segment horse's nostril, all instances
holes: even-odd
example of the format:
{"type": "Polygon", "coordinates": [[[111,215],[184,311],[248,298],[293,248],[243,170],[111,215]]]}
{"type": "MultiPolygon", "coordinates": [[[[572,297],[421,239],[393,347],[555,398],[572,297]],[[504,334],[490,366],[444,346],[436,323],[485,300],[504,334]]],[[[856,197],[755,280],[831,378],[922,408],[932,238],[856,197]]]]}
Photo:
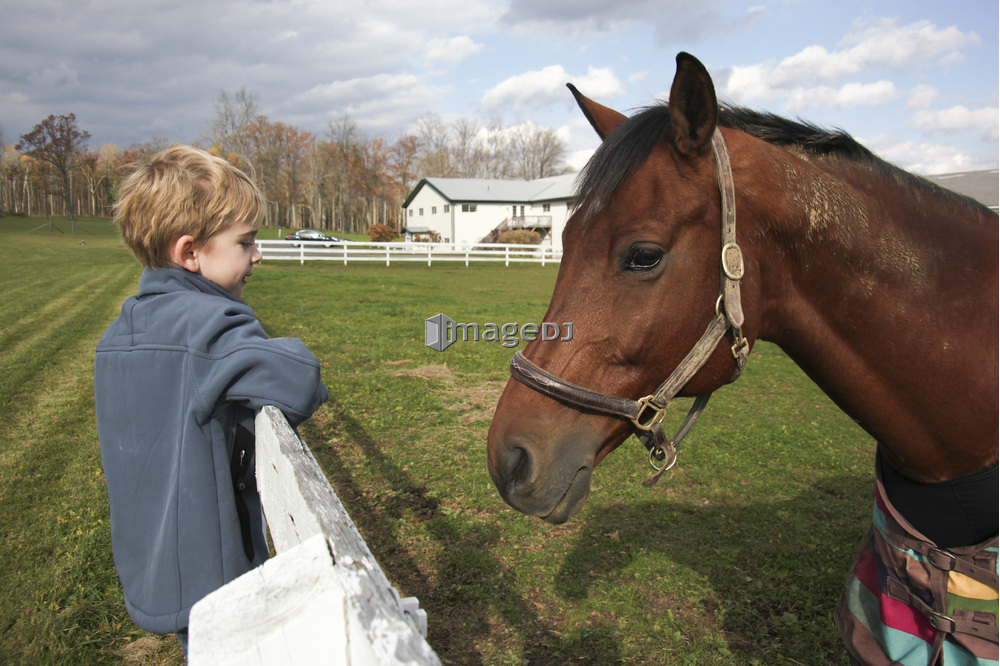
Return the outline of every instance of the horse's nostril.
{"type": "Polygon", "coordinates": [[[517,447],[511,450],[505,461],[503,475],[511,485],[516,487],[523,476],[527,475],[529,465],[527,452],[522,448],[517,447]]]}

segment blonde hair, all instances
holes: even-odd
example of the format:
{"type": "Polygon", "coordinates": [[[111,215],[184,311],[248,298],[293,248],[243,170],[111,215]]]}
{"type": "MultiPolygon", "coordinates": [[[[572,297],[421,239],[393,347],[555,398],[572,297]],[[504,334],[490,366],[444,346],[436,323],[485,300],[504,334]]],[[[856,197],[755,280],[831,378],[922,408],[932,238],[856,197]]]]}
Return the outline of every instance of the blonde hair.
{"type": "Polygon", "coordinates": [[[259,191],[247,175],[227,162],[204,151],[193,147],[175,144],[157,154],[147,163],[141,165],[125,179],[120,188],[118,201],[114,208],[114,218],[125,242],[133,254],[145,266],[154,268],[174,266],[170,257],[171,245],[181,236],[192,235],[195,246],[200,246],[234,222],[241,221],[255,228],[259,226],[264,204],[259,191]]]}

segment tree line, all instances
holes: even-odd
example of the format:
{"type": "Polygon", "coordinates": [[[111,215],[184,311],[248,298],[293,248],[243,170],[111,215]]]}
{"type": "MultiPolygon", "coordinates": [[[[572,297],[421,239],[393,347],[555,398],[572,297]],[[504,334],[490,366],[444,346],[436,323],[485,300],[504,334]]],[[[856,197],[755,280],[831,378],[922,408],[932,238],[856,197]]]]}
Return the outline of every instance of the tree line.
{"type": "MultiPolygon", "coordinates": [[[[215,102],[215,113],[198,145],[251,174],[266,201],[265,225],[359,232],[377,224],[400,228],[402,202],[419,180],[425,177],[452,177],[518,179],[527,180],[566,173],[566,144],[552,130],[528,123],[512,127],[495,118],[482,123],[466,119],[446,123],[439,115],[428,115],[417,122],[416,131],[393,140],[365,135],[348,115],[329,125],[321,136],[269,118],[260,111],[257,96],[244,89],[232,94],[223,91],[215,102]]],[[[0,214],[110,217],[119,184],[132,168],[171,143],[162,137],[121,149],[111,143],[94,150],[89,147],[90,133],[79,127],[74,113],[63,116],[50,115],[15,142],[8,142],[0,129],[0,214]]]]}

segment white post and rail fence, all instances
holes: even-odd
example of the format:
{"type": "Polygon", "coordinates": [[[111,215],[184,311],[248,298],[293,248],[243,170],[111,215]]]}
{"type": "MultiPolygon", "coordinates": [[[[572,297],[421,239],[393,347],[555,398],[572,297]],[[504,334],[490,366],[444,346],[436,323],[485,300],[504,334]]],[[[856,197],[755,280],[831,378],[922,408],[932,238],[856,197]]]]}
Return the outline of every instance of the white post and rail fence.
{"type": "Polygon", "coordinates": [[[383,262],[388,266],[395,262],[425,262],[429,267],[435,262],[463,262],[467,266],[472,262],[504,262],[506,267],[513,263],[559,263],[563,252],[548,245],[473,243],[392,242],[388,243],[258,240],[257,245],[265,260],[294,260],[303,264],[307,261],[338,261],[346,265],[352,262],[383,262]]]}
{"type": "Polygon", "coordinates": [[[189,661],[193,666],[342,664],[351,666],[372,665],[440,665],[440,660],[426,641],[427,619],[416,598],[401,598],[384,574],[311,453],[277,408],[266,406],[256,417],[256,464],[258,485],[276,556],[198,602],[191,611],[189,630],[189,661]]]}

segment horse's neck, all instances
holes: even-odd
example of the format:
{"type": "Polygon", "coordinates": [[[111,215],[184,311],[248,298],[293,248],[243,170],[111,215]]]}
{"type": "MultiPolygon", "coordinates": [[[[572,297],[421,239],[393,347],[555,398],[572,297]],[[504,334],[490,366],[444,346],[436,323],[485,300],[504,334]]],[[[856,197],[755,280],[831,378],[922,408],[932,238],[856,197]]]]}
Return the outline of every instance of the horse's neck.
{"type": "Polygon", "coordinates": [[[799,165],[786,187],[783,200],[763,214],[761,256],[761,337],[776,342],[850,415],[888,449],[887,456],[896,467],[922,481],[946,480],[996,462],[997,425],[997,220],[977,219],[977,212],[928,190],[916,190],[895,179],[861,171],[859,166],[833,164],[799,165]]]}

